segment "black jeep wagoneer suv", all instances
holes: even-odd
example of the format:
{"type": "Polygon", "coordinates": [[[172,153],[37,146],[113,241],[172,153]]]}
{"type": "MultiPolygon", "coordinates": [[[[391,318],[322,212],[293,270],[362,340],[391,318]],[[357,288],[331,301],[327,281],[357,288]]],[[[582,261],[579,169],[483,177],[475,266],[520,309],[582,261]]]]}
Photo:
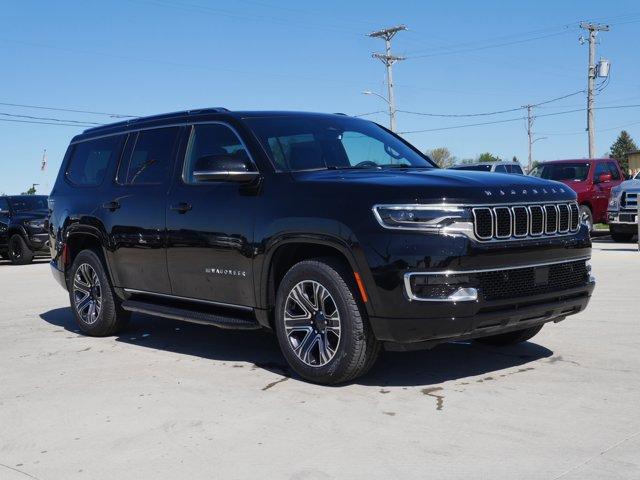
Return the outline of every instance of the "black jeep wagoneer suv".
{"type": "Polygon", "coordinates": [[[50,198],[50,239],[53,275],[68,292],[79,327],[86,335],[111,335],[124,327],[132,311],[226,328],[275,330],[282,352],[293,369],[307,380],[327,384],[347,381],[365,373],[374,363],[381,347],[399,350],[426,348],[450,340],[473,339],[497,346],[527,341],[546,324],[584,310],[594,287],[589,264],[591,244],[587,228],[580,223],[575,193],[562,184],[524,176],[440,169],[408,142],[375,123],[342,115],[281,112],[232,112],[220,107],[148,117],[90,129],[72,139],[50,198]]]}

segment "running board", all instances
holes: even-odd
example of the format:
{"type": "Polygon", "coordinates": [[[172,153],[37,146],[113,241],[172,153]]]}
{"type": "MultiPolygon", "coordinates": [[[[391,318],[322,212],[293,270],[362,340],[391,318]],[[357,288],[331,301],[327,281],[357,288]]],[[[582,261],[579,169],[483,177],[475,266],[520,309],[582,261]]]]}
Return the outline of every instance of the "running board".
{"type": "Polygon", "coordinates": [[[161,305],[145,302],[131,300],[127,300],[122,303],[122,308],[127,311],[140,313],[199,324],[214,326],[225,329],[232,329],[253,330],[262,328],[257,321],[249,319],[244,319],[204,312],[161,305]]]}

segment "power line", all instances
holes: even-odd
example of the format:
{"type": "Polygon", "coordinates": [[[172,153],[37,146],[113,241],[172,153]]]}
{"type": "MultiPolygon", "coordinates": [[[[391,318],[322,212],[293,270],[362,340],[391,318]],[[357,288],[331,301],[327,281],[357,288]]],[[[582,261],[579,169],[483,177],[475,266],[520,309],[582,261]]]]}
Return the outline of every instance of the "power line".
{"type": "Polygon", "coordinates": [[[428,129],[408,131],[399,132],[397,133],[404,134],[410,134],[426,132],[447,130],[461,128],[485,125],[505,123],[509,122],[520,121],[526,117],[518,117],[509,119],[478,123],[461,125],[428,129]]]}
{"type": "Polygon", "coordinates": [[[129,115],[103,112],[95,111],[81,110],[66,108],[47,107],[47,106],[36,105],[18,104],[14,103],[0,102],[0,105],[5,106],[39,109],[46,110],[88,114],[99,115],[103,115],[112,117],[117,118],[137,118],[137,115],[129,115]]]}
{"type": "MultiPolygon", "coordinates": [[[[4,119],[0,118],[0,122],[20,123],[33,124],[53,125],[62,126],[79,127],[83,127],[83,125],[58,122],[36,121],[28,120],[8,119],[4,119]]],[[[84,125],[84,127],[90,127],[90,125],[84,125]]]]}
{"type": "MultiPolygon", "coordinates": [[[[508,109],[490,112],[486,112],[465,114],[440,114],[424,112],[419,112],[403,110],[396,110],[399,112],[416,115],[434,117],[447,117],[451,118],[472,117],[489,116],[513,112],[526,109],[526,106],[521,106],[508,109]]],[[[531,104],[532,107],[540,106],[580,94],[586,92],[583,90],[575,92],[551,99],[534,104],[531,104]]]]}
{"type": "Polygon", "coordinates": [[[94,126],[98,125],[102,125],[104,124],[94,122],[82,121],[66,119],[62,119],[47,117],[39,117],[26,115],[14,114],[0,112],[0,115],[10,117],[23,118],[25,119],[51,121],[71,123],[84,125],[85,126],[90,125],[94,126]]]}

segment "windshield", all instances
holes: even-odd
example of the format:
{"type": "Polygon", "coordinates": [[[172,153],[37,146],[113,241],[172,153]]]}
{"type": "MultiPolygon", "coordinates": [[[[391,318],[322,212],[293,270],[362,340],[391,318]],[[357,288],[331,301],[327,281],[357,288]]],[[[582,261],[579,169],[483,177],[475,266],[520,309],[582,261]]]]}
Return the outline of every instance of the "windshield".
{"type": "Polygon", "coordinates": [[[490,165],[476,165],[470,164],[472,165],[458,166],[452,168],[459,170],[481,171],[487,171],[487,172],[491,171],[492,166],[490,165]]]}
{"type": "Polygon", "coordinates": [[[286,117],[261,117],[245,119],[271,158],[278,171],[297,171],[323,169],[366,168],[373,169],[396,168],[436,168],[425,157],[396,137],[374,123],[367,121],[348,117],[332,116],[288,116],[286,117]]]}
{"type": "Polygon", "coordinates": [[[582,181],[586,180],[589,172],[590,164],[588,163],[559,163],[557,164],[549,164],[539,165],[532,170],[531,175],[545,179],[561,181],[564,180],[582,181]]]}
{"type": "Polygon", "coordinates": [[[9,199],[10,203],[13,210],[17,212],[37,210],[45,210],[48,208],[46,196],[22,196],[18,197],[13,197],[9,199]]]}

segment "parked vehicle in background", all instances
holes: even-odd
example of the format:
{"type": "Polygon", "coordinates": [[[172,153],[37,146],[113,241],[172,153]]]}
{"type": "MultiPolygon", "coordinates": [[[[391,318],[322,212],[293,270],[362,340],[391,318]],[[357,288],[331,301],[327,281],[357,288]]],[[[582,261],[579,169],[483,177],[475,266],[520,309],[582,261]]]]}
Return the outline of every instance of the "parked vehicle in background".
{"type": "Polygon", "coordinates": [[[558,160],[543,162],[537,165],[529,175],[541,178],[561,182],[573,189],[577,194],[578,202],[580,207],[581,221],[587,225],[592,231],[594,223],[607,223],[607,210],[611,189],[624,181],[625,176],[617,161],[613,159],[585,159],[583,160],[558,160]]]}
{"type": "Polygon", "coordinates": [[[638,200],[640,196],[640,172],[638,172],[634,178],[623,182],[619,185],[611,189],[611,193],[608,208],[608,215],[609,229],[613,240],[617,242],[629,242],[638,232],[638,200]]]}
{"type": "Polygon", "coordinates": [[[49,254],[48,234],[45,229],[45,222],[48,211],[46,196],[28,195],[21,195],[17,196],[0,196],[0,256],[5,259],[9,259],[13,264],[26,264],[31,262],[36,254],[49,254]]]}
{"type": "Polygon", "coordinates": [[[70,304],[80,331],[93,336],[113,335],[125,326],[131,311],[225,328],[274,330],[286,361],[303,378],[323,384],[346,382],[364,374],[373,365],[382,345],[397,350],[419,349],[454,340],[471,339],[500,347],[532,339],[547,322],[557,322],[586,308],[595,283],[590,274],[591,241],[586,227],[580,224],[576,194],[570,189],[542,179],[440,169],[410,143],[375,123],[344,115],[286,112],[236,112],[215,108],[143,118],[90,129],[72,139],[49,200],[53,276],[69,293],[70,304]]]}
{"type": "Polygon", "coordinates": [[[498,161],[494,162],[487,162],[464,164],[455,165],[448,168],[458,170],[481,171],[489,172],[515,174],[523,175],[524,173],[519,163],[512,161],[498,161]]]}

